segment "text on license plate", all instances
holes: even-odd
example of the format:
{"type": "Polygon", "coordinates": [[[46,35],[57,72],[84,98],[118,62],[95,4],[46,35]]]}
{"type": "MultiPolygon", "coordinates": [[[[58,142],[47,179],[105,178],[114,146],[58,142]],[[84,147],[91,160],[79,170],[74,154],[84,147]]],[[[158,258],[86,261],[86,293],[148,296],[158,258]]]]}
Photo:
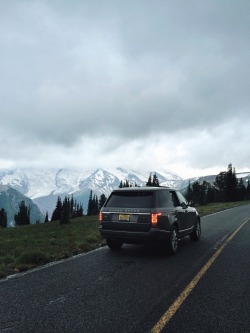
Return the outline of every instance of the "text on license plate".
{"type": "Polygon", "coordinates": [[[128,214],[119,214],[119,221],[130,221],[130,215],[128,214]]]}

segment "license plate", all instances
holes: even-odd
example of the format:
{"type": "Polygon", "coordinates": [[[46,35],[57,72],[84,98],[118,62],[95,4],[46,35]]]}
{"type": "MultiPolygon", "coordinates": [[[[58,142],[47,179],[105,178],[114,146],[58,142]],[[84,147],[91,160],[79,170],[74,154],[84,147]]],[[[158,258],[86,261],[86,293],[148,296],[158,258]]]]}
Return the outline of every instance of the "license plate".
{"type": "Polygon", "coordinates": [[[130,215],[128,214],[119,214],[119,221],[130,221],[130,215]]]}

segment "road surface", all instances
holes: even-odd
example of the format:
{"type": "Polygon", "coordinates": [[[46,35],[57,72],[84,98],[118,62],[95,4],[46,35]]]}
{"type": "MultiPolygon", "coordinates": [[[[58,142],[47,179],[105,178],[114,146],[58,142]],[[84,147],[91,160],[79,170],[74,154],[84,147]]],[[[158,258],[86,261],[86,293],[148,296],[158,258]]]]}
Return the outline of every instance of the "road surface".
{"type": "Polygon", "coordinates": [[[169,256],[159,250],[142,246],[125,245],[120,252],[112,252],[106,247],[64,261],[0,280],[0,332],[77,332],[96,333],[193,332],[229,332],[246,333],[250,331],[250,205],[232,209],[202,218],[202,236],[200,242],[192,242],[188,237],[181,240],[177,255],[169,256]]]}

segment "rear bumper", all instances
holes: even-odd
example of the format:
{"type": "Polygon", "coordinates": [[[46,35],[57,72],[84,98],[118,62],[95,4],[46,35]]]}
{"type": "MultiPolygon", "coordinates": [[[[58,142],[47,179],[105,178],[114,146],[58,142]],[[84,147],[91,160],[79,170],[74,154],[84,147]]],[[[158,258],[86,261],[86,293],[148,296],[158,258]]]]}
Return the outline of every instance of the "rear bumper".
{"type": "Polygon", "coordinates": [[[137,243],[139,242],[162,241],[166,240],[170,238],[170,231],[158,229],[159,228],[152,228],[148,230],[150,231],[123,231],[117,230],[103,229],[100,226],[99,230],[102,237],[107,238],[120,240],[124,242],[125,243],[133,243],[133,242],[137,243]]]}

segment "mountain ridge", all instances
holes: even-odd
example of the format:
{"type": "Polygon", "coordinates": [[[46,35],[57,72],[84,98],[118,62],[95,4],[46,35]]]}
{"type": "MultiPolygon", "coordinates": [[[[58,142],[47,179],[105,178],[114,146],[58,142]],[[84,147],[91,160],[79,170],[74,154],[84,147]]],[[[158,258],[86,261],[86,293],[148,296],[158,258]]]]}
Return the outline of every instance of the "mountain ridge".
{"type": "MultiPolygon", "coordinates": [[[[10,169],[0,169],[0,184],[9,186],[17,190],[30,199],[36,204],[44,215],[47,211],[50,217],[55,207],[58,196],[63,198],[67,195],[73,195],[78,202],[83,204],[84,213],[86,213],[90,190],[97,196],[104,194],[108,196],[113,189],[119,187],[120,182],[127,180],[132,183],[141,186],[145,185],[148,179],[150,174],[156,173],[160,184],[164,186],[173,187],[181,190],[186,188],[188,184],[198,180],[200,182],[207,181],[212,183],[217,175],[213,175],[183,179],[170,171],[162,170],[140,171],[118,167],[112,168],[98,168],[86,170],[82,169],[55,168],[51,169],[18,168],[10,169]]],[[[245,179],[250,175],[246,172],[245,179]]]]}
{"type": "MultiPolygon", "coordinates": [[[[55,207],[58,196],[73,195],[75,199],[83,204],[85,213],[90,191],[99,197],[102,193],[108,196],[113,189],[118,187],[121,181],[127,180],[133,184],[135,183],[140,186],[146,185],[150,172],[131,170],[120,167],[115,167],[110,169],[98,168],[91,170],[63,169],[38,169],[24,168],[4,169],[0,170],[0,184],[9,186],[17,190],[32,200],[40,209],[44,214],[47,212],[51,215],[55,207]]],[[[183,182],[182,178],[168,171],[154,170],[159,179],[159,182],[166,186],[177,187],[183,182]]]]}

